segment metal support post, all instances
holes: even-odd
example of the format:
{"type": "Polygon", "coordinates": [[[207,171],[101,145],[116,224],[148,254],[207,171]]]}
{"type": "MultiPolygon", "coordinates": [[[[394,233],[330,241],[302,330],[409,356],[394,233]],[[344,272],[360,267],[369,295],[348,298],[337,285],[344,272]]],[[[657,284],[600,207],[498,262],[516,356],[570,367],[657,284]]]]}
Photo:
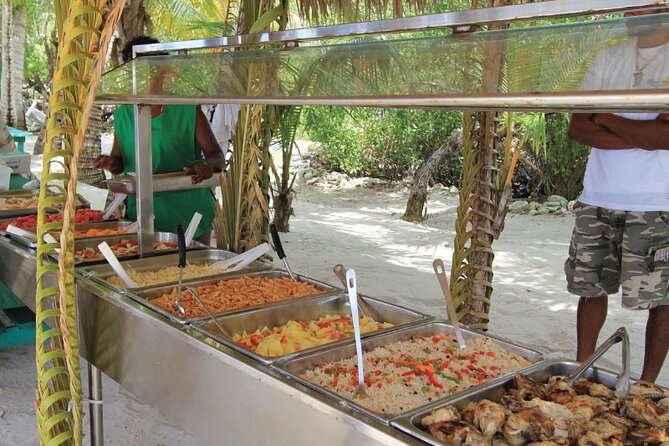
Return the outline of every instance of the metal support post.
{"type": "Polygon", "coordinates": [[[135,105],[135,152],[137,192],[136,196],[137,208],[137,220],[140,226],[138,233],[139,251],[141,257],[152,254],[154,249],[154,220],[152,162],[151,105],[135,105]]]}
{"type": "Polygon", "coordinates": [[[91,442],[91,446],[103,446],[104,442],[103,422],[102,377],[100,369],[88,362],[88,374],[89,396],[90,428],[91,442]]]}

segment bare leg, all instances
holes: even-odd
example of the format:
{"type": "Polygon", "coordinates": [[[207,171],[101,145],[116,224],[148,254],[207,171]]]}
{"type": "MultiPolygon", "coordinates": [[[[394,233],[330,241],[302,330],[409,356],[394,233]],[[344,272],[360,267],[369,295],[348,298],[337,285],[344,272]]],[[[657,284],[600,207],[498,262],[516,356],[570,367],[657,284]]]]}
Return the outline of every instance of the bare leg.
{"type": "Polygon", "coordinates": [[[641,379],[650,382],[655,382],[663,365],[669,346],[669,305],[663,305],[650,310],[646,327],[645,340],[645,349],[644,364],[641,379]]]}
{"type": "Polygon", "coordinates": [[[581,362],[587,358],[595,350],[598,336],[607,316],[608,299],[607,295],[596,297],[581,297],[579,303],[577,313],[577,355],[576,359],[581,362]]]}

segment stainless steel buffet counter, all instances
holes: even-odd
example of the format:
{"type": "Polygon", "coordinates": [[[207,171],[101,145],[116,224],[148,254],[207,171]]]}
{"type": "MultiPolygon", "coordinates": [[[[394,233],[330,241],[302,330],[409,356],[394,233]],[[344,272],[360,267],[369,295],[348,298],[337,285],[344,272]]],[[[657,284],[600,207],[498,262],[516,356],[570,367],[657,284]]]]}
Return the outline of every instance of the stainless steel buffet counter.
{"type": "MultiPolygon", "coordinates": [[[[368,445],[423,444],[399,430],[379,424],[283,376],[267,366],[258,363],[220,344],[211,347],[214,342],[188,327],[179,326],[123,295],[86,278],[77,276],[77,300],[80,324],[80,345],[82,357],[148,404],[156,408],[173,423],[187,431],[204,444],[272,444],[368,445]]],[[[0,279],[31,309],[35,309],[35,254],[5,238],[0,238],[0,279]]]]}

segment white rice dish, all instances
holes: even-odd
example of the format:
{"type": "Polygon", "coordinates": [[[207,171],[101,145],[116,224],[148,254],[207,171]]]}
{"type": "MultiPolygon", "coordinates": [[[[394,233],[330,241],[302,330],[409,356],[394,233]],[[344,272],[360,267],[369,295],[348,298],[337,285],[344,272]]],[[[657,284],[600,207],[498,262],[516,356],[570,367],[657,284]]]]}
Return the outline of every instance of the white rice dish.
{"type": "Polygon", "coordinates": [[[453,337],[446,335],[419,337],[378,347],[364,354],[364,367],[367,398],[360,398],[355,395],[358,384],[356,357],[321,365],[302,374],[303,378],[373,411],[381,413],[398,414],[443,398],[489,380],[530,365],[530,361],[501,347],[488,337],[468,339],[466,348],[461,350],[453,337]]]}

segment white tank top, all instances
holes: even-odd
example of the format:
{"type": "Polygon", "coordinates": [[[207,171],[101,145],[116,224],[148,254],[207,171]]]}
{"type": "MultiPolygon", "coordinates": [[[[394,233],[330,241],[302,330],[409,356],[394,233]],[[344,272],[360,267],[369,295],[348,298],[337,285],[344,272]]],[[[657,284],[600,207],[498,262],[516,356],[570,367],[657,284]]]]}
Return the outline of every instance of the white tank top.
{"type": "MultiPolygon", "coordinates": [[[[637,211],[669,211],[669,150],[657,150],[653,151],[638,149],[612,150],[599,149],[593,147],[589,156],[584,179],[584,189],[578,200],[586,204],[618,210],[637,211]]],[[[582,83],[582,90],[634,89],[634,72],[643,66],[643,77],[638,88],[656,88],[669,86],[669,44],[658,48],[641,49],[637,56],[636,39],[602,51],[593,61],[582,83]]],[[[657,113],[616,113],[620,116],[638,120],[651,120],[657,118],[657,113]]]]}

